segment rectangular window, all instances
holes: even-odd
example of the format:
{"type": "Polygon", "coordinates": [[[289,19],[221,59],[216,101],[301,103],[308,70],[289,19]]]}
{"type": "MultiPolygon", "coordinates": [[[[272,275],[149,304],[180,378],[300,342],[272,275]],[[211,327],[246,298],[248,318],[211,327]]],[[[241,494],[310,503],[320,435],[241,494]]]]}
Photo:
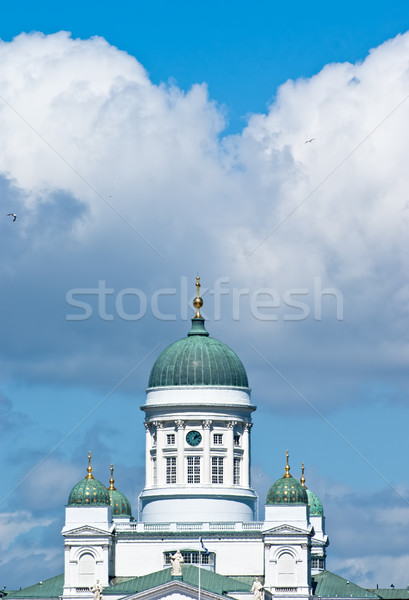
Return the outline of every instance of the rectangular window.
{"type": "Polygon", "coordinates": [[[324,559],[322,558],[311,558],[311,567],[316,569],[320,569],[323,570],[324,568],[324,559]]]}
{"type": "Polygon", "coordinates": [[[187,483],[200,483],[200,457],[187,457],[187,483]]]}
{"type": "Polygon", "coordinates": [[[176,483],[176,457],[169,457],[167,458],[166,459],[166,483],[168,484],[172,484],[176,483]]]}
{"type": "Polygon", "coordinates": [[[234,446],[240,446],[240,436],[239,434],[235,434],[234,437],[234,446]]]}
{"type": "Polygon", "coordinates": [[[167,434],[166,438],[167,442],[167,445],[174,445],[175,443],[175,434],[167,434]]]}
{"type": "Polygon", "coordinates": [[[212,483],[223,483],[223,458],[221,457],[212,457],[212,483]]]}
{"type": "Polygon", "coordinates": [[[153,458],[152,461],[152,469],[153,481],[153,485],[157,485],[157,463],[156,458],[153,458]]]}
{"type": "Polygon", "coordinates": [[[223,443],[223,434],[213,434],[213,441],[214,445],[222,445],[223,443]]]}
{"type": "MultiPolygon", "coordinates": [[[[214,554],[207,554],[203,552],[199,552],[191,551],[181,551],[185,563],[189,564],[214,565],[214,554]]],[[[171,555],[175,552],[165,552],[164,555],[165,561],[165,565],[171,565],[171,555]]]]}
{"type": "Polygon", "coordinates": [[[235,485],[239,485],[240,483],[240,462],[241,462],[240,458],[234,458],[234,473],[233,482],[235,485]]]}

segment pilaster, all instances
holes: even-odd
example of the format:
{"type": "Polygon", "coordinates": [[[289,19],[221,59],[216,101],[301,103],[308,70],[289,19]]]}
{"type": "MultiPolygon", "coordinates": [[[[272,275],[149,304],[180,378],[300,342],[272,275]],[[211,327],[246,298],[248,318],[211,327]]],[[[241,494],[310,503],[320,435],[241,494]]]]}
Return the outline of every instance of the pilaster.
{"type": "Polygon", "coordinates": [[[203,470],[202,483],[208,485],[211,483],[210,453],[210,433],[212,421],[210,420],[204,420],[202,424],[203,434],[203,470]]]}
{"type": "Polygon", "coordinates": [[[234,428],[238,423],[235,421],[229,421],[227,424],[227,443],[226,466],[224,476],[224,480],[226,485],[233,485],[234,458],[234,428]]]}
{"type": "Polygon", "coordinates": [[[185,463],[184,465],[185,457],[184,446],[185,442],[185,438],[184,434],[186,425],[184,420],[176,420],[177,438],[177,450],[176,473],[176,484],[185,484],[185,463]]]}
{"type": "Polygon", "coordinates": [[[149,423],[145,422],[144,424],[146,433],[145,440],[145,482],[146,487],[152,487],[152,466],[151,447],[152,443],[151,442],[151,434],[150,427],[149,423]]]}
{"type": "Polygon", "coordinates": [[[250,480],[250,431],[252,427],[252,423],[246,422],[244,425],[242,439],[243,450],[242,469],[242,484],[244,487],[248,487],[251,485],[250,480]]]}

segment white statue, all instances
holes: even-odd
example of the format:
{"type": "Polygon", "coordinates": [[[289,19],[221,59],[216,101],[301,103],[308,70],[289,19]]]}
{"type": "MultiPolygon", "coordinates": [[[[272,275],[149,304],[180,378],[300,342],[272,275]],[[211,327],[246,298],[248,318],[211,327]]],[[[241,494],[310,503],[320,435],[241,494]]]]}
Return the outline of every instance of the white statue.
{"type": "Polygon", "coordinates": [[[252,585],[251,591],[253,594],[253,600],[262,600],[263,595],[262,591],[263,587],[261,583],[258,578],[257,576],[252,585]]]}
{"type": "Polygon", "coordinates": [[[171,575],[176,576],[181,576],[182,574],[182,563],[184,563],[184,559],[179,549],[175,554],[171,556],[171,563],[172,567],[171,571],[171,575]]]}
{"type": "Polygon", "coordinates": [[[89,588],[90,590],[94,595],[94,600],[102,600],[102,596],[103,588],[99,580],[96,580],[96,584],[91,588],[89,588]]]}

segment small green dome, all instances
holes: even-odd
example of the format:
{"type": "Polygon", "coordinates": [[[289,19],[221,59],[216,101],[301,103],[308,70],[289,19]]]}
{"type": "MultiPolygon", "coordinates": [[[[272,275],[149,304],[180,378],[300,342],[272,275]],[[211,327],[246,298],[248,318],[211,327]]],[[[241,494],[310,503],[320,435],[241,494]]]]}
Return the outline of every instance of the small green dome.
{"type": "Polygon", "coordinates": [[[115,488],[113,474],[114,468],[111,464],[111,471],[110,486],[107,490],[109,495],[111,507],[112,507],[112,516],[123,517],[132,517],[130,503],[126,496],[115,488]]]}
{"type": "Polygon", "coordinates": [[[308,499],[306,490],[300,482],[292,477],[290,473],[290,467],[288,462],[289,454],[287,450],[286,455],[286,459],[285,474],[271,486],[267,494],[266,504],[289,504],[308,505],[308,499]]]}
{"type": "Polygon", "coordinates": [[[132,517],[130,503],[124,494],[117,490],[116,489],[112,490],[108,489],[108,492],[112,509],[112,515],[115,517],[132,517]]]}
{"type": "Polygon", "coordinates": [[[272,485],[268,491],[266,503],[269,504],[285,504],[289,503],[302,505],[303,504],[308,504],[308,499],[306,491],[298,481],[291,476],[289,477],[283,476],[272,485]]]}
{"type": "Polygon", "coordinates": [[[73,487],[70,493],[68,501],[68,505],[82,506],[93,505],[97,505],[102,506],[111,504],[108,492],[105,486],[92,475],[91,456],[91,452],[88,452],[88,459],[89,462],[87,470],[87,476],[73,487]]]}
{"type": "Polygon", "coordinates": [[[305,484],[304,469],[304,463],[302,463],[302,476],[300,481],[307,493],[308,500],[309,512],[310,516],[319,516],[323,517],[323,507],[321,502],[316,494],[307,488],[305,484]]]}
{"type": "Polygon", "coordinates": [[[248,388],[248,379],[244,366],[234,351],[223,343],[209,336],[204,325],[204,319],[200,316],[192,319],[192,327],[186,338],[177,341],[166,348],[157,359],[151,371],[148,388],[179,386],[222,386],[244,388],[248,388]]]}
{"type": "Polygon", "coordinates": [[[306,488],[307,495],[308,499],[308,503],[310,516],[317,516],[324,517],[323,506],[320,500],[316,494],[310,490],[306,488]]]}
{"type": "Polygon", "coordinates": [[[102,483],[93,477],[88,479],[88,476],[76,484],[71,491],[68,500],[68,505],[84,506],[85,505],[110,505],[110,498],[107,490],[103,483],[102,483]]]}

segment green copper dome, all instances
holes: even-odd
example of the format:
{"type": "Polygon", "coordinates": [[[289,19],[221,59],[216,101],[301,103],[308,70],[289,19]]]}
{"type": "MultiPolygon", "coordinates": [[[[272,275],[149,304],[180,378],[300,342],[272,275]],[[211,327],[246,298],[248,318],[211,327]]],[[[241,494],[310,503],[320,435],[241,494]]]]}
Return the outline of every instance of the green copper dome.
{"type": "Polygon", "coordinates": [[[111,465],[111,471],[110,486],[107,491],[108,491],[110,502],[112,509],[112,515],[115,517],[132,517],[130,503],[124,494],[117,490],[114,485],[113,472],[113,465],[111,465]]]}
{"type": "Polygon", "coordinates": [[[291,476],[288,478],[284,476],[272,485],[268,491],[266,503],[269,504],[285,504],[289,503],[294,504],[308,504],[308,499],[306,491],[298,481],[291,476]]]}
{"type": "Polygon", "coordinates": [[[308,503],[307,491],[300,482],[293,478],[290,473],[290,468],[288,462],[288,450],[286,454],[287,460],[285,470],[285,474],[271,486],[267,494],[266,504],[288,504],[307,505],[308,503]]]}
{"type": "Polygon", "coordinates": [[[307,495],[308,499],[309,512],[310,516],[318,516],[323,517],[324,515],[323,510],[323,506],[320,500],[316,494],[310,490],[306,488],[307,495]]]}
{"type": "Polygon", "coordinates": [[[323,517],[323,507],[321,502],[316,494],[307,488],[305,484],[304,469],[304,463],[302,463],[302,476],[300,480],[302,485],[306,491],[308,499],[309,512],[310,516],[318,516],[323,517]]]}
{"type": "Polygon", "coordinates": [[[222,386],[248,388],[248,378],[243,365],[236,353],[223,343],[209,336],[204,325],[204,319],[200,316],[192,319],[192,327],[186,338],[177,341],[169,346],[160,354],[153,367],[150,375],[148,388],[176,386],[222,386]]]}
{"type": "Polygon", "coordinates": [[[70,493],[68,501],[68,505],[82,506],[93,505],[93,506],[97,505],[102,506],[111,504],[108,492],[105,486],[92,475],[91,458],[91,453],[89,452],[88,456],[89,464],[87,470],[88,472],[86,477],[74,486],[70,493]]]}
{"type": "Polygon", "coordinates": [[[86,477],[75,485],[73,489],[71,490],[68,501],[68,505],[110,505],[110,500],[109,495],[107,490],[103,483],[94,478],[90,478],[86,477]]]}
{"type": "Polygon", "coordinates": [[[117,490],[112,490],[108,489],[108,493],[110,498],[110,502],[112,509],[112,516],[128,517],[132,517],[130,503],[124,494],[117,490]]]}

